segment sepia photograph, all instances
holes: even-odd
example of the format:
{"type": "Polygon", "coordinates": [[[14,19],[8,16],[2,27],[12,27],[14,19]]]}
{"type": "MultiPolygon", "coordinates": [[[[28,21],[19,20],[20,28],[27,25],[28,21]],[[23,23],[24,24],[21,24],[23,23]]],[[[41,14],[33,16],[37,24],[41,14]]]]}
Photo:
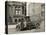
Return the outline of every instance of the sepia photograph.
{"type": "Polygon", "coordinates": [[[23,32],[33,32],[31,33],[36,32],[45,32],[45,3],[36,3],[26,2],[14,1],[6,1],[5,4],[5,20],[6,18],[5,23],[5,28],[6,34],[13,34],[23,32]]]}

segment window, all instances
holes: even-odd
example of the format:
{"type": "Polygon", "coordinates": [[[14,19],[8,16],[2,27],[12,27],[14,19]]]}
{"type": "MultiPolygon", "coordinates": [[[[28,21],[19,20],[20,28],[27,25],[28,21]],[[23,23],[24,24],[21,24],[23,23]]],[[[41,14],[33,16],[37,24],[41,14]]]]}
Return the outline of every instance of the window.
{"type": "Polygon", "coordinates": [[[22,7],[18,6],[20,7],[16,7],[15,10],[15,14],[17,15],[21,15],[22,13],[22,7]]]}
{"type": "Polygon", "coordinates": [[[44,18],[45,14],[45,4],[42,4],[41,7],[41,16],[43,16],[44,18]]]}

